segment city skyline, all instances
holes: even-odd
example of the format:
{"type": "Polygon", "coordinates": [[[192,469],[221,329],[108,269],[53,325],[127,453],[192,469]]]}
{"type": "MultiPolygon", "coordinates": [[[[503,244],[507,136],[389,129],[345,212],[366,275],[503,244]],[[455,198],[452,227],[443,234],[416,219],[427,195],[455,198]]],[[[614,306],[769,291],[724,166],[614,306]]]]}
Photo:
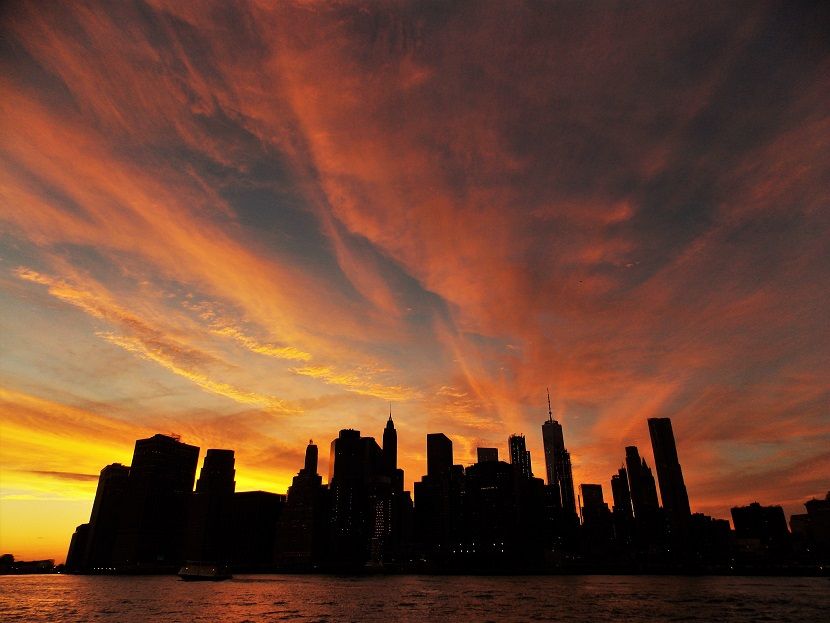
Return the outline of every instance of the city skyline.
{"type": "MultiPolygon", "coordinates": [[[[622,447],[637,446],[656,480],[673,479],[681,507],[684,498],[669,461],[654,462],[646,419],[670,417],[685,471],[682,484],[695,509],[722,518],[737,501],[783,504],[788,516],[825,493],[830,466],[830,290],[828,185],[828,9],[820,3],[393,2],[324,4],[146,0],[45,3],[11,0],[0,9],[0,473],[0,548],[30,559],[64,555],[67,534],[87,517],[102,464],[129,463],[132,442],[162,431],[202,448],[234,447],[238,488],[285,492],[302,464],[308,438],[330,441],[348,426],[380,432],[391,408],[398,434],[397,466],[405,471],[409,491],[426,460],[422,433],[442,431],[452,439],[455,463],[474,464],[477,447],[497,447],[504,460],[508,435],[524,434],[536,477],[547,472],[540,427],[550,412],[563,427],[576,499],[580,484],[606,483],[623,465],[622,447]]],[[[328,449],[321,443],[320,474],[328,474],[328,449]]]]}
{"type": "MultiPolygon", "coordinates": [[[[302,450],[303,460],[292,481],[296,487],[299,477],[316,479],[316,487],[330,488],[335,478],[335,456],[341,456],[336,442],[344,439],[369,443],[378,455],[377,463],[385,473],[398,473],[392,484],[410,497],[425,478],[435,479],[457,467],[469,468],[484,463],[495,462],[511,466],[517,477],[543,482],[557,491],[557,503],[565,514],[582,525],[586,489],[593,494],[593,501],[606,499],[605,513],[613,510],[638,521],[657,511],[665,512],[666,524],[675,527],[679,517],[683,524],[692,513],[705,514],[691,504],[682,483],[684,479],[669,418],[651,418],[646,422],[649,432],[650,464],[637,445],[620,448],[617,457],[622,468],[599,482],[575,482],[570,480],[548,479],[552,472],[545,467],[544,474],[533,473],[530,467],[533,455],[525,449],[526,437],[518,432],[510,435],[503,446],[476,448],[475,460],[470,462],[456,460],[452,438],[442,433],[423,434],[425,452],[421,471],[407,475],[397,467],[398,435],[390,412],[379,435],[363,434],[362,430],[344,428],[333,438],[327,460],[319,459],[318,446],[312,438],[302,450]],[[657,464],[664,462],[673,470],[671,476],[658,483],[660,469],[657,464]],[[640,488],[638,466],[647,477],[645,492],[640,488]],[[621,496],[615,482],[621,475],[625,480],[623,486],[625,493],[621,496]],[[678,488],[686,499],[678,505],[678,488]]],[[[102,466],[90,515],[91,522],[101,515],[101,495],[114,487],[116,492],[106,504],[112,516],[114,506],[123,503],[123,493],[132,467],[170,484],[171,490],[181,493],[240,492],[237,487],[236,452],[232,449],[202,448],[190,445],[178,435],[157,433],[148,438],[136,440],[132,461],[124,465],[117,462],[102,466]],[[156,452],[149,450],[158,438],[178,448],[168,458],[160,460],[156,452]]],[[[271,488],[241,493],[286,497],[290,487],[276,492],[271,488]]],[[[545,440],[546,424],[557,424],[561,443],[562,428],[548,410],[548,419],[542,422],[540,439],[545,440]]],[[[746,498],[729,503],[730,514],[736,506],[757,505],[759,500],[746,498]]],[[[344,463],[365,455],[365,450],[354,449],[345,453],[344,463]]],[[[563,452],[567,463],[571,455],[561,444],[556,444],[555,453],[563,452]]],[[[777,501],[765,500],[761,504],[780,506],[777,501]]],[[[114,528],[108,531],[111,548],[114,538],[114,528]]],[[[732,523],[732,517],[728,514],[717,518],[732,523]]],[[[185,542],[194,536],[185,532],[185,542]]],[[[203,527],[196,530],[197,540],[203,527]]],[[[59,561],[62,556],[50,556],[59,561]]]]}
{"type": "MultiPolygon", "coordinates": [[[[611,477],[612,505],[605,501],[602,483],[580,483],[578,515],[566,493],[574,484],[554,476],[548,483],[532,474],[523,434],[508,437],[509,462],[499,461],[487,447],[473,466],[454,463],[452,441],[442,433],[426,433],[427,461],[411,491],[406,490],[403,470],[397,467],[397,432],[391,413],[383,430],[383,444],[353,428],[342,429],[331,442],[328,482],[319,475],[318,446],[309,439],[302,464],[286,493],[236,490],[235,451],[228,449],[207,449],[196,481],[200,449],[182,442],[180,438],[161,434],[136,441],[131,465],[111,464],[102,468],[89,520],[73,530],[64,571],[75,574],[170,574],[179,569],[226,578],[230,572],[438,572],[606,572],[645,573],[656,571],[723,573],[797,569],[807,574],[821,569],[830,549],[830,495],[803,503],[808,512],[790,517],[791,531],[781,506],[750,503],[730,507],[732,522],[691,510],[670,418],[649,418],[648,423],[660,490],[646,460],[633,445],[625,448],[625,466],[611,477]]],[[[552,458],[568,454],[557,435],[552,458]]]]}

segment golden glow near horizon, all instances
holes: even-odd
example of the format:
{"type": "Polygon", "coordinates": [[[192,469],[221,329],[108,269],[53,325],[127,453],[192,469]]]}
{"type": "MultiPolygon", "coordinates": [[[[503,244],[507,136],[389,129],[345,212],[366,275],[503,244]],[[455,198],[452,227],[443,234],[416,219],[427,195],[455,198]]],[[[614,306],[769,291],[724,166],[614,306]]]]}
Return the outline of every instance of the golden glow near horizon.
{"type": "Polygon", "coordinates": [[[827,59],[811,41],[757,48],[778,18],[763,6],[693,17],[683,7],[630,7],[609,22],[588,6],[483,5],[339,7],[293,3],[89,3],[12,2],[3,9],[0,102],[0,549],[22,558],[63,558],[74,526],[88,519],[98,472],[109,462],[129,463],[135,440],[159,432],[180,434],[186,443],[236,450],[238,488],[284,492],[300,466],[308,438],[318,442],[325,475],[328,444],[342,427],[380,438],[391,400],[408,487],[424,473],[425,434],[442,430],[453,440],[457,462],[471,464],[478,445],[505,448],[509,433],[526,433],[536,475],[544,473],[540,425],[547,418],[546,385],[573,459],[575,482],[607,483],[632,443],[652,462],[645,418],[671,416],[693,509],[726,518],[730,505],[755,501],[784,504],[789,513],[830,486],[830,333],[827,322],[828,152],[827,59]]]}

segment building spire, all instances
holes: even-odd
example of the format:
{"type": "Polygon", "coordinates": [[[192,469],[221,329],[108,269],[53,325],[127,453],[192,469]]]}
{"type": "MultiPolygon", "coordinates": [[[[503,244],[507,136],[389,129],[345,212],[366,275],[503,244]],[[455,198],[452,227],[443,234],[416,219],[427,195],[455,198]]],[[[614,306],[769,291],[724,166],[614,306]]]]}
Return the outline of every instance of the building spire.
{"type": "Polygon", "coordinates": [[[552,421],[552,411],[550,397],[549,388],[547,388],[547,398],[549,410],[549,421],[552,421]]]}

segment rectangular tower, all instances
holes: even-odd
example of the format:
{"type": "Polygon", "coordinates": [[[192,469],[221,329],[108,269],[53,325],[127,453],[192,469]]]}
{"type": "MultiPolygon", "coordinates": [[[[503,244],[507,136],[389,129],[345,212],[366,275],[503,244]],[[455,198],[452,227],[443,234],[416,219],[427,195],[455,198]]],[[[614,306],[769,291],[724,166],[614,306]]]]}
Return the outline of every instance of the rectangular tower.
{"type": "Polygon", "coordinates": [[[517,435],[515,434],[508,437],[508,447],[510,458],[510,462],[523,477],[532,478],[532,473],[530,454],[526,447],[526,441],[524,435],[517,435]]]}
{"type": "Polygon", "coordinates": [[[542,424],[543,441],[548,485],[554,486],[559,489],[562,510],[576,518],[577,513],[570,456],[565,447],[562,427],[560,423],[552,418],[552,412],[549,392],[548,395],[549,419],[542,424]]]}
{"type": "Polygon", "coordinates": [[[183,560],[183,542],[187,513],[188,501],[193,490],[199,452],[198,447],[182,443],[177,437],[157,434],[149,438],[136,441],[129,477],[128,488],[115,542],[114,555],[116,566],[124,570],[136,572],[175,569],[183,560]]]}
{"type": "Polygon", "coordinates": [[[492,462],[498,462],[498,448],[486,448],[479,447],[477,450],[477,463],[492,462]]]}
{"type": "Polygon", "coordinates": [[[670,418],[649,418],[648,424],[663,507],[672,515],[678,518],[691,516],[690,506],[687,492],[678,458],[671,422],[670,418]]]}
{"type": "Polygon", "coordinates": [[[453,453],[452,442],[447,436],[442,433],[432,433],[427,435],[427,475],[431,477],[437,477],[450,471],[453,463],[453,453]]]}

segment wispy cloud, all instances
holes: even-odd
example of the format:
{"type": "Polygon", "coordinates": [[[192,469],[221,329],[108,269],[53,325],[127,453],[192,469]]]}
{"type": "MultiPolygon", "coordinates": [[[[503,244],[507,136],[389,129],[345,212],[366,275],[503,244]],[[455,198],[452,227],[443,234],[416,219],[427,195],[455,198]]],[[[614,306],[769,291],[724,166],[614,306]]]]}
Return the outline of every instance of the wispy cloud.
{"type": "Polygon", "coordinates": [[[414,389],[398,385],[386,385],[372,380],[378,372],[367,369],[362,369],[349,372],[336,371],[332,366],[322,364],[291,368],[291,371],[298,375],[305,376],[320,380],[327,384],[340,386],[351,392],[359,394],[392,401],[405,401],[414,399],[418,397],[418,392],[414,389]]]}
{"type": "Polygon", "coordinates": [[[137,338],[103,332],[96,334],[104,339],[144,358],[154,362],[168,370],[194,383],[203,389],[212,393],[229,398],[241,404],[258,406],[286,413],[297,413],[296,409],[289,407],[285,402],[274,397],[241,390],[229,384],[213,380],[204,374],[183,367],[162,350],[148,346],[145,342],[137,338]]]}
{"type": "Polygon", "coordinates": [[[16,271],[17,276],[24,280],[47,286],[50,294],[63,301],[79,308],[94,317],[105,320],[123,330],[121,334],[105,331],[95,333],[101,338],[162,367],[173,373],[194,383],[201,388],[214,394],[226,397],[241,404],[257,406],[285,413],[297,413],[298,409],[288,406],[286,402],[271,396],[243,390],[221,381],[215,380],[196,368],[217,362],[216,357],[190,347],[185,346],[109,300],[100,287],[95,293],[80,288],[64,280],[56,279],[20,266],[16,271]]]}
{"type": "Polygon", "coordinates": [[[239,343],[252,352],[279,359],[307,361],[311,359],[311,355],[295,347],[268,343],[262,343],[245,334],[237,328],[232,326],[220,326],[210,329],[214,334],[231,338],[239,343]]]}

